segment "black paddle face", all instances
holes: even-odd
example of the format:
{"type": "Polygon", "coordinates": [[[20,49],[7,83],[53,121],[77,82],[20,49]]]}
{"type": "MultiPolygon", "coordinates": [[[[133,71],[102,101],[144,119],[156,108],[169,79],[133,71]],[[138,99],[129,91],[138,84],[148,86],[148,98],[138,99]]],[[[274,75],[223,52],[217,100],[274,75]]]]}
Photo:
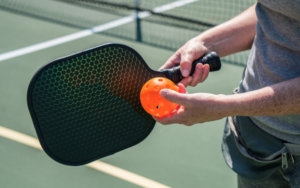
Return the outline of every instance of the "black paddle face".
{"type": "Polygon", "coordinates": [[[61,163],[69,165],[81,165],[114,153],[137,144],[147,137],[155,125],[155,120],[141,107],[139,95],[142,87],[150,78],[162,76],[162,73],[151,70],[139,54],[129,47],[119,44],[107,44],[50,62],[40,69],[34,76],[29,86],[28,93],[28,107],[41,144],[46,153],[55,160],[61,163]]]}

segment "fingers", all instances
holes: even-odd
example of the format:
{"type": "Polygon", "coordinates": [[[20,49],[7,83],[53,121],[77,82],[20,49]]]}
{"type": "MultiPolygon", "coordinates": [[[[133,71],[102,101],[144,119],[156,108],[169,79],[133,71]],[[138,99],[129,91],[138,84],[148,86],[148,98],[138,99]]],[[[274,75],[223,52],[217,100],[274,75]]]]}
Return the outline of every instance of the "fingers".
{"type": "Polygon", "coordinates": [[[180,83],[184,85],[185,87],[189,86],[193,78],[190,76],[186,78],[183,78],[178,84],[180,83]]]}
{"type": "Polygon", "coordinates": [[[187,112],[185,108],[181,106],[181,108],[175,112],[169,115],[162,117],[157,117],[153,116],[154,120],[164,125],[175,124],[183,124],[187,126],[190,126],[194,124],[188,120],[187,116],[186,118],[187,112]]]}
{"type": "Polygon", "coordinates": [[[178,92],[181,93],[186,94],[187,92],[185,86],[182,84],[180,83],[178,84],[179,90],[178,92]]]}
{"type": "Polygon", "coordinates": [[[179,93],[175,91],[167,89],[163,89],[160,91],[160,95],[167,100],[177,104],[185,106],[189,106],[190,103],[189,98],[189,94],[185,94],[179,93]]]}
{"type": "MultiPolygon", "coordinates": [[[[178,84],[179,90],[178,92],[180,93],[187,94],[189,93],[187,92],[185,86],[183,84],[180,83],[178,84]]],[[[176,111],[177,111],[181,108],[185,109],[184,108],[184,106],[179,105],[176,107],[176,111]]]]}
{"type": "Polygon", "coordinates": [[[174,53],[159,70],[165,69],[177,66],[180,64],[180,69],[181,73],[184,78],[184,79],[180,81],[185,87],[189,86],[195,86],[199,83],[203,82],[208,76],[209,72],[209,65],[204,65],[200,64],[196,66],[194,74],[190,77],[191,66],[194,60],[197,59],[207,51],[208,50],[202,46],[204,45],[197,40],[193,40],[193,39],[188,42],[181,48],[174,53]],[[199,50],[199,46],[201,47],[199,50]]]}
{"type": "MultiPolygon", "coordinates": [[[[160,123],[164,125],[177,123],[181,124],[190,125],[186,122],[184,122],[184,120],[185,112],[186,108],[184,106],[178,105],[177,107],[175,112],[166,116],[160,118],[158,117],[153,116],[154,119],[160,123]]],[[[179,89],[179,93],[186,94],[187,94],[187,92],[183,84],[178,84],[179,89]]],[[[177,103],[178,104],[178,100],[177,103]]]]}
{"type": "Polygon", "coordinates": [[[178,109],[180,110],[178,110],[174,113],[160,118],[158,117],[153,116],[154,120],[164,125],[179,123],[179,124],[183,124],[184,123],[180,121],[185,118],[183,118],[184,116],[184,110],[178,109]]]}
{"type": "Polygon", "coordinates": [[[208,64],[204,65],[201,64],[201,63],[196,65],[194,74],[192,76],[192,80],[189,85],[194,87],[195,86],[199,83],[200,83],[204,82],[207,77],[208,77],[209,71],[209,66],[208,64]]]}
{"type": "Polygon", "coordinates": [[[197,84],[201,82],[202,78],[203,70],[203,66],[201,62],[200,64],[198,64],[196,65],[194,74],[192,76],[192,80],[190,84],[190,86],[194,86],[193,87],[197,85],[197,84]]]}
{"type": "Polygon", "coordinates": [[[203,66],[203,71],[202,78],[201,82],[204,82],[207,78],[209,74],[210,68],[211,67],[207,64],[203,66]]]}
{"type": "Polygon", "coordinates": [[[182,52],[181,58],[180,69],[183,77],[188,77],[190,73],[192,61],[193,63],[194,59],[196,59],[194,50],[186,50],[182,52]]]}

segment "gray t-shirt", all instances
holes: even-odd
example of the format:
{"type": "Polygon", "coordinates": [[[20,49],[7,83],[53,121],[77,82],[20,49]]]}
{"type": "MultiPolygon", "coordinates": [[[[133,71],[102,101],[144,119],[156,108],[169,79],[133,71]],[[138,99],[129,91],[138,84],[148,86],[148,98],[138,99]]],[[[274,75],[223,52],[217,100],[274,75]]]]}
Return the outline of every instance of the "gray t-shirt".
{"type": "MultiPolygon", "coordinates": [[[[258,0],[258,3],[256,7],[256,12],[258,19],[256,27],[256,35],[246,67],[244,71],[243,78],[239,87],[239,92],[242,93],[255,90],[281,82],[295,78],[300,76],[300,0],[258,0]]],[[[279,138],[293,143],[300,144],[300,114],[296,114],[292,115],[270,116],[255,116],[251,118],[259,127],[271,134],[279,138]]]]}

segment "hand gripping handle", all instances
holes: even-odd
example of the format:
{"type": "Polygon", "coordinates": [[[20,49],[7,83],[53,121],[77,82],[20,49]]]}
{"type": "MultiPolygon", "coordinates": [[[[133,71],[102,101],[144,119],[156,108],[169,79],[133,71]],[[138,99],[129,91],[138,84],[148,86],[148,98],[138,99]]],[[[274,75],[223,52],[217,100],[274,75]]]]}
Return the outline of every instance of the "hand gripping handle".
{"type": "MultiPolygon", "coordinates": [[[[221,66],[221,62],[219,57],[216,52],[211,52],[207,54],[196,60],[192,63],[191,71],[190,72],[190,76],[192,76],[195,70],[196,65],[200,63],[204,64],[202,65],[209,64],[210,68],[210,72],[216,71],[220,70],[221,66]]],[[[171,80],[176,84],[184,78],[181,73],[180,69],[180,65],[169,69],[165,69],[161,70],[165,77],[171,80]]]]}

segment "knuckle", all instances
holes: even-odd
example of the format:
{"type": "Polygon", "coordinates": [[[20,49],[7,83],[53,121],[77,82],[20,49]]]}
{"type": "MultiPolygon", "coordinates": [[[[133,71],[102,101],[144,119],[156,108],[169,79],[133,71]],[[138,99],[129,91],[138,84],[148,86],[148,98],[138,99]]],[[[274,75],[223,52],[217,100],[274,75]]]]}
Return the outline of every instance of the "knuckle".
{"type": "Polygon", "coordinates": [[[183,55],[194,55],[194,50],[192,49],[188,49],[184,51],[183,50],[183,55]]]}
{"type": "Polygon", "coordinates": [[[185,52],[189,55],[193,55],[194,54],[194,50],[193,49],[189,49],[185,52]]]}

